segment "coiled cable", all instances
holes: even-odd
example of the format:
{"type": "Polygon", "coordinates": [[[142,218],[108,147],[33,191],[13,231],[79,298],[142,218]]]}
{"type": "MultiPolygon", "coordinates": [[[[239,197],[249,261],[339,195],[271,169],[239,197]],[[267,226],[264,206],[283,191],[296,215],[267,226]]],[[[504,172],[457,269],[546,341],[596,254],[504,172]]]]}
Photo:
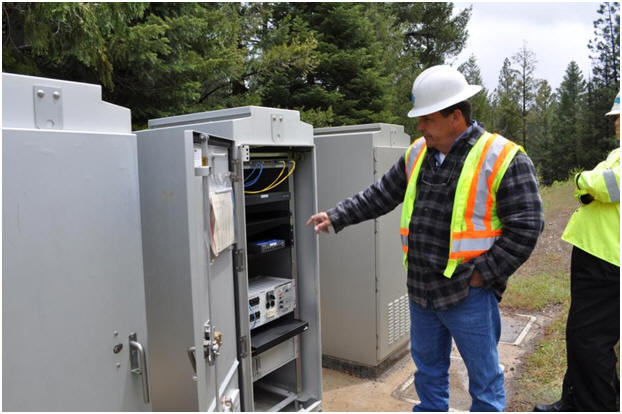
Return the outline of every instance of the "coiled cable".
{"type": "Polygon", "coordinates": [[[283,166],[279,174],[276,178],[271,184],[264,188],[260,190],[252,191],[245,191],[245,194],[257,194],[265,192],[270,190],[276,187],[286,180],[287,178],[291,176],[294,171],[295,171],[296,165],[295,161],[291,160],[291,166],[289,170],[286,175],[282,178],[284,172],[287,166],[287,162],[282,160],[283,166]]]}

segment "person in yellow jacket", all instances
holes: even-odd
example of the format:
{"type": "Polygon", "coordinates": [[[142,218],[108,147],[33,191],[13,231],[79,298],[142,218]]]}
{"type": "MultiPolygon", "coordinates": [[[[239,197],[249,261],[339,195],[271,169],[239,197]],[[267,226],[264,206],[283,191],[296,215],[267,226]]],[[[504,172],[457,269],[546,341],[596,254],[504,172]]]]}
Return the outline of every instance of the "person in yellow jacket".
{"type": "MultiPolygon", "coordinates": [[[[582,205],[572,216],[561,238],[573,245],[571,264],[571,302],[566,329],[567,367],[560,400],[550,405],[538,404],[533,411],[617,411],[616,402],[619,388],[614,347],[619,340],[620,308],[620,148],[616,148],[608,156],[606,160],[598,164],[594,169],[577,174],[575,178],[576,187],[575,194],[582,205]]],[[[616,135],[620,139],[620,96],[618,93],[612,109],[606,116],[615,116],[616,135]]]]}

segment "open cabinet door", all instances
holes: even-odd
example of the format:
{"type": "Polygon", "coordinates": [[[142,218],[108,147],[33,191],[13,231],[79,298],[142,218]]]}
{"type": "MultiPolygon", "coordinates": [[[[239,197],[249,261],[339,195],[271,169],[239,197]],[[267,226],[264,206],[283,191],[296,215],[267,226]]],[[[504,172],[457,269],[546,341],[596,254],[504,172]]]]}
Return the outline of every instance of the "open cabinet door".
{"type": "Polygon", "coordinates": [[[199,409],[211,411],[240,411],[240,388],[238,384],[238,366],[236,320],[236,272],[235,195],[232,177],[233,169],[233,142],[186,130],[185,141],[192,139],[195,164],[192,195],[191,214],[197,221],[194,226],[196,241],[191,249],[193,259],[193,301],[195,305],[195,353],[197,362],[199,409]]]}
{"type": "Polygon", "coordinates": [[[235,224],[235,193],[232,174],[232,142],[188,129],[158,129],[137,132],[138,140],[142,222],[145,264],[145,285],[149,339],[153,344],[151,366],[154,411],[215,411],[240,410],[238,346],[235,269],[236,243],[235,224]]]}

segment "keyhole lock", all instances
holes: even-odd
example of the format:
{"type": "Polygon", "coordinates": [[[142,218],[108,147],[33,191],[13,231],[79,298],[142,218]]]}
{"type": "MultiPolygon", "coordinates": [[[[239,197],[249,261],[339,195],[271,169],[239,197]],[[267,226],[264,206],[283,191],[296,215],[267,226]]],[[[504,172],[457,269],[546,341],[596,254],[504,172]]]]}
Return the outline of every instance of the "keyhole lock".
{"type": "Polygon", "coordinates": [[[122,351],[123,345],[122,343],[118,343],[120,344],[116,344],[113,348],[113,352],[116,354],[117,354],[122,351]]]}

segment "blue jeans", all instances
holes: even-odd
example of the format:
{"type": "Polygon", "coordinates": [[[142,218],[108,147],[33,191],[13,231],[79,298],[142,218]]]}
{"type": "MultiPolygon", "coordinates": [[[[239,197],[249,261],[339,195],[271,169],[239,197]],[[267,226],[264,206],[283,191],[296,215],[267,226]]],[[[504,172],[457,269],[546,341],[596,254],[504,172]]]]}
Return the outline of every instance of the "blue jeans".
{"type": "Polygon", "coordinates": [[[413,407],[413,411],[447,411],[449,407],[449,377],[450,355],[453,337],[467,369],[469,378],[469,390],[472,400],[471,411],[503,411],[505,407],[505,396],[503,372],[499,364],[497,346],[500,337],[501,325],[498,303],[492,291],[482,288],[471,287],[467,297],[457,305],[445,311],[437,311],[429,307],[423,308],[410,300],[411,336],[411,353],[417,369],[414,375],[414,384],[421,403],[413,407]]]}

